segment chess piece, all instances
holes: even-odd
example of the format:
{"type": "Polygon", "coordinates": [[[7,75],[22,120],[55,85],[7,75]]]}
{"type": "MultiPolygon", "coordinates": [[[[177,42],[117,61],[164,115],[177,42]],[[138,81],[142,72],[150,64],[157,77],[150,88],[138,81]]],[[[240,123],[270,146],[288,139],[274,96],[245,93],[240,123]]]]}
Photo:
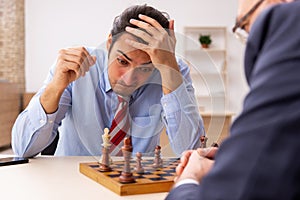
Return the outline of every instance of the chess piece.
{"type": "Polygon", "coordinates": [[[155,168],[159,168],[163,167],[163,162],[161,158],[161,148],[158,144],[155,148],[155,156],[153,166],[155,168]]]}
{"type": "Polygon", "coordinates": [[[111,171],[110,164],[110,160],[109,151],[111,144],[110,145],[110,140],[109,129],[107,128],[104,129],[104,134],[102,136],[103,141],[102,146],[102,156],[100,166],[100,171],[103,172],[111,171]]]}
{"type": "Polygon", "coordinates": [[[103,143],[102,144],[103,147],[107,148],[111,146],[110,142],[110,138],[109,129],[107,128],[104,129],[104,134],[102,136],[103,143]]]}
{"type": "Polygon", "coordinates": [[[206,148],[206,145],[208,138],[204,136],[201,136],[200,139],[201,145],[200,143],[200,148],[206,148]]]}
{"type": "Polygon", "coordinates": [[[125,138],[124,141],[124,146],[122,147],[122,151],[124,159],[124,168],[119,178],[119,182],[124,183],[131,183],[135,182],[135,180],[131,172],[130,166],[130,162],[132,151],[133,147],[132,149],[131,139],[129,138],[125,138]]]}
{"type": "Polygon", "coordinates": [[[136,173],[141,174],[145,173],[144,172],[144,169],[141,163],[142,157],[142,153],[138,152],[136,154],[136,165],[135,169],[136,173]]]}
{"type": "Polygon", "coordinates": [[[211,147],[219,147],[218,143],[214,142],[215,143],[212,143],[211,147]]]}

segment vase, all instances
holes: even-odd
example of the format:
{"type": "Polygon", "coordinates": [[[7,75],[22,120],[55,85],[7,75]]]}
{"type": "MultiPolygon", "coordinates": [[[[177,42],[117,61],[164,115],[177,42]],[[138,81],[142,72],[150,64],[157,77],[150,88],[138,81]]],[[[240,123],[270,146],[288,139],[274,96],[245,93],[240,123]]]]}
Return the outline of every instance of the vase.
{"type": "Polygon", "coordinates": [[[201,44],[202,48],[209,48],[209,45],[207,44],[201,44]]]}

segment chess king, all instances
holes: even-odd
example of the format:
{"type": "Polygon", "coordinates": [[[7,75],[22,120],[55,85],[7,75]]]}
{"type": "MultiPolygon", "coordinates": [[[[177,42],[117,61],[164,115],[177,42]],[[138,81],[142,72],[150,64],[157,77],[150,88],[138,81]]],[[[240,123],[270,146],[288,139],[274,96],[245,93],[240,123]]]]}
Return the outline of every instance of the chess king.
{"type": "MultiPolygon", "coordinates": [[[[128,112],[130,123],[129,128],[125,131],[116,124],[122,132],[122,137],[130,136],[133,148],[133,153],[139,152],[153,154],[155,147],[159,142],[161,132],[165,126],[173,151],[179,156],[184,150],[198,148],[200,144],[199,137],[204,134],[203,123],[198,111],[191,79],[189,73],[189,68],[185,62],[175,56],[176,39],[174,32],[174,21],[167,18],[165,14],[152,7],[145,5],[136,5],[126,9],[114,20],[112,28],[105,45],[96,48],[92,47],[72,47],[60,50],[55,64],[51,67],[45,83],[31,100],[28,106],[18,117],[12,129],[12,145],[15,155],[30,157],[37,155],[51,143],[59,132],[59,139],[55,155],[59,156],[86,155],[101,155],[103,129],[112,126],[119,103],[119,97],[127,98],[128,112]]],[[[111,154],[116,155],[118,150],[111,154]]]]}

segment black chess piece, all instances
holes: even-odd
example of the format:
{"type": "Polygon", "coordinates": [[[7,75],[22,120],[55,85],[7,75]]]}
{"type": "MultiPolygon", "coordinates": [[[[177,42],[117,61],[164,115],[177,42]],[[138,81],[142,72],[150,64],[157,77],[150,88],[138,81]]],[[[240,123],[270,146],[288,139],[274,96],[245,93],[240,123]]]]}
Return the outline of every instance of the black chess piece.
{"type": "Polygon", "coordinates": [[[130,162],[132,150],[133,148],[132,149],[131,139],[129,138],[125,138],[124,141],[124,146],[122,147],[122,151],[124,158],[124,168],[119,178],[119,182],[124,183],[131,183],[135,182],[135,180],[132,173],[131,172],[130,166],[130,162]]]}
{"type": "Polygon", "coordinates": [[[206,148],[206,144],[208,139],[206,136],[201,136],[200,139],[201,145],[200,143],[200,148],[206,148]]]}
{"type": "Polygon", "coordinates": [[[135,169],[136,173],[141,174],[145,173],[144,172],[144,169],[141,162],[142,158],[142,154],[141,152],[137,152],[136,155],[136,165],[135,169]]]}
{"type": "Polygon", "coordinates": [[[159,168],[163,167],[163,162],[161,158],[161,148],[158,144],[155,149],[155,156],[153,166],[155,168],[159,168]]]}

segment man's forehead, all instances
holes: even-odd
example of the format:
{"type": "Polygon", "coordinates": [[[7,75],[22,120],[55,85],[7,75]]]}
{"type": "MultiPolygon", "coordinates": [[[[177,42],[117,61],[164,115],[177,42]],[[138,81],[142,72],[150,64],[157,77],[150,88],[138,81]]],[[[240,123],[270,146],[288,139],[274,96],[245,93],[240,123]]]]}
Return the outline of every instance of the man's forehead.
{"type": "Polygon", "coordinates": [[[122,47],[126,52],[134,50],[135,48],[132,47],[125,42],[126,39],[133,40],[134,40],[134,37],[127,33],[123,33],[125,34],[119,35],[121,36],[117,38],[115,42],[115,46],[119,47],[122,46],[122,47]]]}
{"type": "Polygon", "coordinates": [[[136,42],[136,38],[129,34],[124,33],[126,34],[121,35],[116,41],[114,45],[113,50],[114,54],[120,54],[124,55],[124,54],[132,59],[134,58],[130,57],[134,54],[135,55],[139,55],[139,57],[146,59],[150,59],[148,54],[146,52],[135,48],[130,45],[129,45],[124,41],[127,39],[131,40],[135,40],[136,42]]]}

